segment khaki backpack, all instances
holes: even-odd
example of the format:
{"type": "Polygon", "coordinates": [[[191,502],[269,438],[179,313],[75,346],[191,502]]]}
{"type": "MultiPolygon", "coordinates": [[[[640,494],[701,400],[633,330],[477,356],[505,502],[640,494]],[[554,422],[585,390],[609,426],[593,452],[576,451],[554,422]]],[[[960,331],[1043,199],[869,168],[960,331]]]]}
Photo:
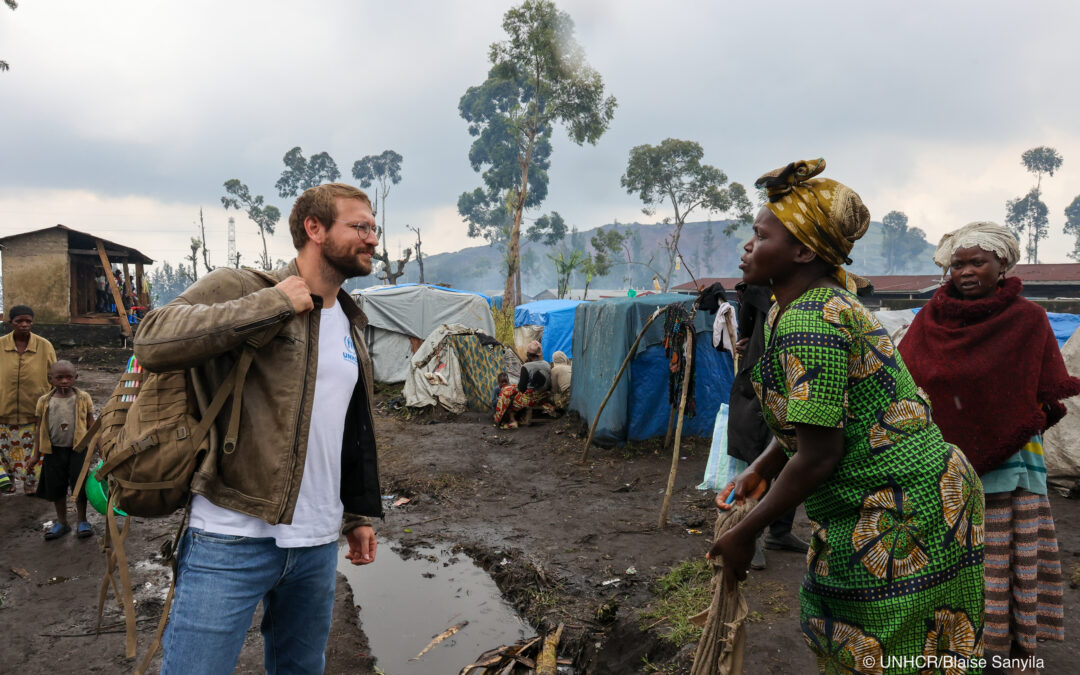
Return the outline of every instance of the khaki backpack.
{"type": "MultiPolygon", "coordinates": [[[[108,483],[106,530],[102,546],[108,564],[98,597],[98,627],[100,631],[105,601],[110,585],[126,617],[126,658],[136,657],[136,619],[130,573],[124,545],[130,530],[131,516],[152,518],[168,516],[189,505],[191,479],[209,449],[209,432],[228,399],[232,399],[229,423],[221,446],[226,453],[235,448],[239,425],[243,384],[257,349],[271,341],[284,326],[282,321],[249,339],[243,346],[235,364],[211,398],[209,405],[200,413],[187,369],[154,373],[131,367],[123,374],[97,420],[74,449],[77,453],[95,444],[103,460],[95,475],[108,483]],[[122,528],[117,522],[118,510],[123,520],[122,528]]],[[[161,643],[174,595],[177,569],[176,551],[188,521],[186,511],[173,540],[162,547],[162,554],[173,572],[155,638],[134,672],[144,674],[161,643]]],[[[78,494],[87,476],[94,451],[87,453],[74,494],[78,494]]],[[[270,286],[278,281],[264,272],[244,268],[270,286]]]]}

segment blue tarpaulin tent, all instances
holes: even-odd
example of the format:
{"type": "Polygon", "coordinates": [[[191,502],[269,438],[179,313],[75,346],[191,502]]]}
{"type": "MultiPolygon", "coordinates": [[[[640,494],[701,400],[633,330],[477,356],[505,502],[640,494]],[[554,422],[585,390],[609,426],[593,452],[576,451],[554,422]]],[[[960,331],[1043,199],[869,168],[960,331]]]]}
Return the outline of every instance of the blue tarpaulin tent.
{"type": "MultiPolygon", "coordinates": [[[[574,356],[570,409],[578,412],[587,424],[591,423],[621,364],[642,326],[657,307],[681,302],[689,309],[694,298],[683,294],[662,294],[581,304],[576,309],[573,344],[574,356]]],[[[668,384],[669,362],[663,347],[663,315],[650,326],[599,420],[595,437],[600,442],[637,441],[665,435],[671,408],[668,403],[668,384]]],[[[718,352],[711,344],[713,315],[700,311],[695,318],[697,372],[695,388],[697,415],[684,420],[684,435],[711,437],[716,414],[721,403],[727,403],[733,378],[731,354],[718,352]]]]}
{"type": "Polygon", "coordinates": [[[555,351],[563,351],[569,358],[574,359],[573,342],[575,319],[575,310],[583,302],[576,300],[540,300],[515,307],[514,322],[515,328],[523,326],[543,326],[544,330],[542,339],[543,355],[544,359],[551,362],[555,351]]]}

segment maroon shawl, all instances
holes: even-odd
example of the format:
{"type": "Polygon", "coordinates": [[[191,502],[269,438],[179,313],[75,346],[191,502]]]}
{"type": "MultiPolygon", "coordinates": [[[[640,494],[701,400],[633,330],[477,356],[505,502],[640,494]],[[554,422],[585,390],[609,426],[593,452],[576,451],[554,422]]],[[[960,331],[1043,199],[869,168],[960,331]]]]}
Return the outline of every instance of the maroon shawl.
{"type": "Polygon", "coordinates": [[[980,476],[997,467],[1026,444],[1032,435],[1047,430],[1066,414],[1060,400],[1080,393],[1080,379],[1069,376],[1045,311],[1019,294],[1023,285],[1016,276],[1003,281],[995,295],[979,300],[962,300],[950,284],[942,287],[916,316],[898,348],[914,380],[930,396],[933,418],[946,440],[962,449],[980,476]]]}

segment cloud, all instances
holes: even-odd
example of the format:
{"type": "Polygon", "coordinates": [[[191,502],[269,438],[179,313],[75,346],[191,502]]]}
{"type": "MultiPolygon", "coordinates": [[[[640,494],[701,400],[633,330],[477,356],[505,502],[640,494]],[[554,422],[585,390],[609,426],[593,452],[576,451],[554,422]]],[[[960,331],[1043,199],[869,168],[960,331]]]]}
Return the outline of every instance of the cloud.
{"type": "MultiPolygon", "coordinates": [[[[172,5],[119,0],[104,5],[59,0],[23,4],[0,21],[0,43],[11,70],[0,75],[4,100],[0,144],[0,231],[59,222],[86,223],[117,240],[143,237],[141,227],[163,228],[146,245],[174,262],[187,251],[188,231],[201,203],[221,242],[227,216],[219,207],[223,181],[236,177],[287,213],[292,199],[280,199],[273,188],[285,152],[299,144],[307,155],[328,150],[348,181],[354,160],[392,148],[404,156],[402,183],[394,187],[388,206],[392,247],[409,245],[405,223],[422,224],[431,251],[483,242],[467,239],[454,207],[458,195],[481,184],[466,160],[470,139],[456,108],[463,91],[485,78],[489,44],[505,38],[500,23],[512,0],[385,3],[192,2],[172,5]]],[[[1032,181],[1018,164],[1021,151],[1040,143],[1055,146],[1065,156],[1064,170],[1045,185],[1053,230],[1060,230],[1061,212],[1080,184],[1071,168],[1080,158],[1073,117],[1080,104],[1080,89],[1064,85],[1080,70],[1080,53],[1071,34],[1080,20],[1078,3],[907,3],[895,6],[864,2],[739,4],[683,0],[660,5],[642,0],[576,0],[558,2],[574,19],[587,59],[620,103],[611,127],[595,146],[577,147],[556,129],[548,199],[536,213],[557,210],[584,230],[613,220],[645,220],[635,199],[618,185],[631,147],[672,137],[699,141],[709,161],[743,184],[795,158],[826,156],[832,176],[851,184],[870,202],[875,215],[902,209],[933,238],[952,226],[980,217],[1003,218],[1005,200],[1023,193],[1032,181]]],[[[242,249],[262,251],[253,227],[241,213],[236,219],[242,249]]],[[[1055,233],[1046,260],[1061,260],[1071,245],[1055,233]]],[[[288,237],[280,233],[272,242],[275,257],[292,255],[288,237]]]]}

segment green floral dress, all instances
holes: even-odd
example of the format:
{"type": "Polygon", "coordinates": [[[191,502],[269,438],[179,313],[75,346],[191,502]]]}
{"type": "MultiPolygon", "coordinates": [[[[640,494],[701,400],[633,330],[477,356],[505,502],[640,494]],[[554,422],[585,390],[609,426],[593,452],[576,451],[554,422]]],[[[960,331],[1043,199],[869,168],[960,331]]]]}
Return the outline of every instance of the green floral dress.
{"type": "Polygon", "coordinates": [[[797,450],[794,423],[844,429],[845,452],[834,473],[806,500],[805,507],[813,529],[807,572],[800,593],[802,629],[822,672],[856,674],[927,672],[964,673],[963,660],[983,655],[983,487],[962,452],[944,441],[932,418],[927,396],[914,384],[887,332],[854,295],[840,289],[813,288],[794,301],[778,319],[775,305],[769,315],[765,353],[754,370],[754,382],[768,424],[790,457],[797,450]]]}

